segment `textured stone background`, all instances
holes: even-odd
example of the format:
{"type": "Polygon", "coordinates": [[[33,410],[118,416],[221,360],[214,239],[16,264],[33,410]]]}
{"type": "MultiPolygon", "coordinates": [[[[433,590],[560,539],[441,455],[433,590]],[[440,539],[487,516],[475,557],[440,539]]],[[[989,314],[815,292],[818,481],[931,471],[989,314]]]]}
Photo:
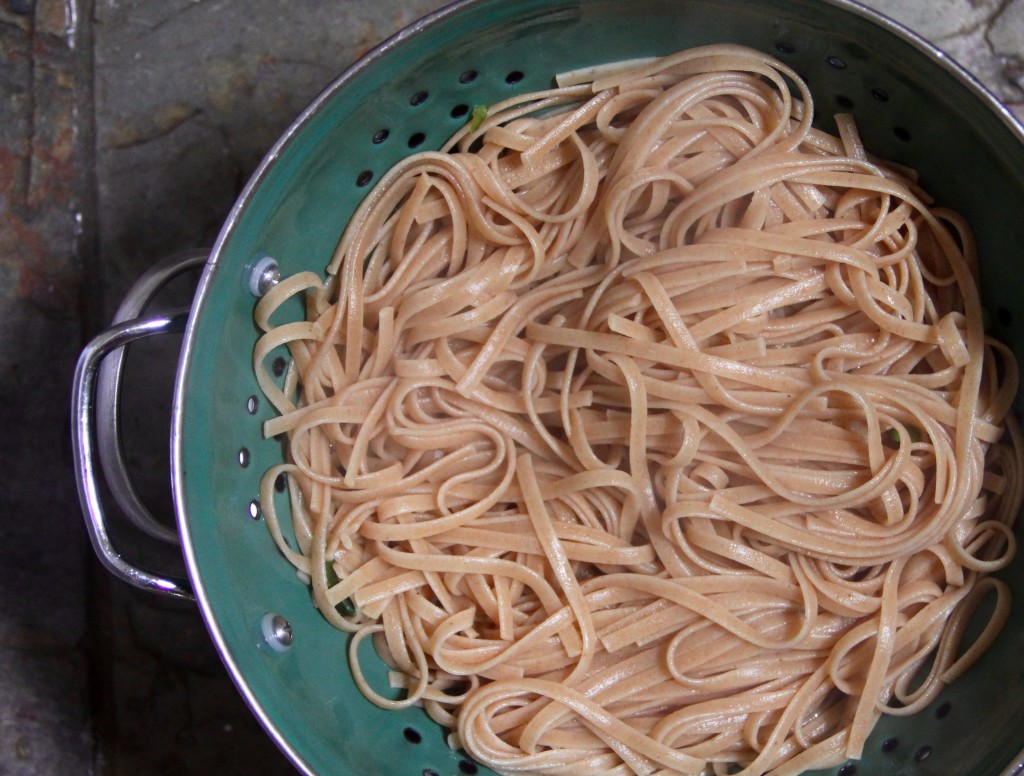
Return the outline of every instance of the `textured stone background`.
{"type": "MultiPolygon", "coordinates": [[[[238,191],[269,145],[305,105],[337,72],[384,37],[442,3],[435,0],[0,0],[0,473],[0,772],[4,776],[292,773],[291,768],[262,733],[230,684],[194,609],[140,595],[98,570],[87,546],[71,473],[67,410],[74,359],[83,342],[107,322],[132,280],[160,257],[211,242],[238,191]]],[[[944,48],[1024,118],[1024,0],[869,0],[875,6],[944,48]]],[[[172,368],[151,367],[130,376],[129,386],[146,399],[128,402],[124,415],[144,430],[128,454],[155,512],[168,512],[164,437],[172,368]]],[[[179,564],[176,549],[122,536],[140,557],[173,570],[179,564]]],[[[174,353],[174,342],[148,347],[157,357],[174,353]]],[[[188,297],[184,286],[169,291],[170,297],[188,297]]]]}

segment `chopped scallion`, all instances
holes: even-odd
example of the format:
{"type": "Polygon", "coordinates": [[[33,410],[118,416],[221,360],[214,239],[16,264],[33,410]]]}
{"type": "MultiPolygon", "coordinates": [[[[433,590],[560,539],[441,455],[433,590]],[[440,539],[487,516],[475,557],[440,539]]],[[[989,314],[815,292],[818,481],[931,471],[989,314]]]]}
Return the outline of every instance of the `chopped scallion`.
{"type": "MultiPolygon", "coordinates": [[[[913,426],[907,426],[908,436],[912,444],[921,441],[921,434],[920,430],[913,426]]],[[[899,446],[901,437],[899,431],[895,428],[891,428],[888,433],[888,440],[896,446],[899,446]]]]}
{"type": "Polygon", "coordinates": [[[326,579],[328,587],[332,587],[340,582],[340,580],[336,573],[332,562],[328,560],[325,564],[326,579]]]}
{"type": "Polygon", "coordinates": [[[338,613],[345,617],[352,617],[356,611],[354,603],[352,602],[350,598],[346,598],[336,605],[336,609],[338,613]]]}
{"type": "Polygon", "coordinates": [[[488,105],[479,104],[473,107],[471,114],[470,126],[472,131],[478,130],[488,115],[488,105]]]}

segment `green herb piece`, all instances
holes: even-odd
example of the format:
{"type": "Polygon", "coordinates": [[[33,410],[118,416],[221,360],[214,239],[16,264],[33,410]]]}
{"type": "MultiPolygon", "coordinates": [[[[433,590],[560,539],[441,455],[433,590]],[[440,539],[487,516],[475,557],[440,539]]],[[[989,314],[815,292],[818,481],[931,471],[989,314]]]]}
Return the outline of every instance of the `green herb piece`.
{"type": "Polygon", "coordinates": [[[346,598],[336,605],[336,609],[338,613],[345,617],[351,617],[355,615],[356,609],[354,604],[350,598],[346,598]]]}
{"type": "Polygon", "coordinates": [[[479,105],[474,106],[471,113],[470,126],[472,131],[475,131],[479,129],[486,118],[489,110],[487,105],[477,104],[479,105]]]}
{"type": "Polygon", "coordinates": [[[328,587],[332,587],[340,582],[340,580],[336,573],[332,561],[327,561],[325,564],[326,579],[328,587]]]}
{"type": "MultiPolygon", "coordinates": [[[[921,441],[921,434],[920,430],[913,426],[907,426],[908,436],[912,444],[921,441]]],[[[896,446],[899,446],[901,438],[899,432],[896,428],[891,428],[888,433],[888,438],[891,443],[896,446]]]]}

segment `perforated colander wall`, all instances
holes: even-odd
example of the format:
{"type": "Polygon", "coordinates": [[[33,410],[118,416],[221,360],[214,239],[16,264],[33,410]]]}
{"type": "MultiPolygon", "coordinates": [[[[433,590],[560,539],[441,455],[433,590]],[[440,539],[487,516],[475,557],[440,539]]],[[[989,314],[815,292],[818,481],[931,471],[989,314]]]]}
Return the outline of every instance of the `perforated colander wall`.
{"type": "MultiPolygon", "coordinates": [[[[992,314],[993,331],[1024,361],[1024,303],[1019,295],[1024,228],[1016,213],[1024,197],[1024,153],[1019,136],[954,72],[875,21],[824,0],[684,0],[594,1],[483,0],[447,10],[385,45],[330,87],[273,151],[236,206],[215,251],[216,268],[205,275],[178,389],[179,434],[173,454],[179,516],[190,568],[207,621],[243,694],[301,771],[324,774],[483,774],[489,771],[447,747],[443,732],[420,711],[384,712],[363,699],[348,674],[345,638],[318,616],[303,585],[269,542],[258,499],[260,476],[282,456],[280,443],[262,438],[261,423],[271,416],[252,375],[251,354],[256,335],[245,274],[256,256],[274,255],[285,275],[302,270],[322,272],[354,207],[386,170],[411,150],[438,148],[479,104],[491,104],[513,93],[547,87],[556,72],[611,61],[655,55],[716,41],[748,44],[778,57],[806,78],[816,98],[818,125],[831,130],[833,112],[851,112],[857,118],[865,143],[876,154],[916,167],[935,198],[963,212],[977,230],[983,270],[983,297],[992,314]],[[283,616],[291,626],[291,645],[280,651],[269,646],[260,625],[269,612],[283,616]]],[[[872,736],[863,760],[826,771],[846,776],[995,776],[1011,762],[1024,744],[1024,611],[1018,602],[996,647],[930,707],[912,718],[885,718],[872,736]]],[[[1024,574],[1019,562],[1004,577],[1024,602],[1024,574]]],[[[284,353],[272,356],[273,373],[282,380],[287,367],[284,353]]],[[[284,483],[274,491],[279,511],[288,509],[284,483]]],[[[384,687],[382,668],[370,680],[384,687]]]]}

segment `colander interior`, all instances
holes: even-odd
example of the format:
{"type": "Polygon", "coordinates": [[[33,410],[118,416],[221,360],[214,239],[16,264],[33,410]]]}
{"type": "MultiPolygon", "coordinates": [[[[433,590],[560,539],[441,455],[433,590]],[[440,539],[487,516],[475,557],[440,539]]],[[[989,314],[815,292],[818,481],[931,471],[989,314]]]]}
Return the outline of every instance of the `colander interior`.
{"type": "MultiPolygon", "coordinates": [[[[1024,230],[1018,203],[1024,202],[1024,150],[1018,130],[988,105],[951,65],[938,63],[919,43],[900,36],[867,11],[821,0],[483,0],[451,6],[387,43],[334,83],[276,146],[238,202],[217,244],[214,267],[203,279],[178,385],[174,466],[178,515],[189,566],[211,632],[251,707],[301,770],[321,774],[469,774],[490,772],[446,746],[443,732],[420,711],[384,712],[363,699],[350,678],[345,639],[314,610],[307,589],[275,550],[259,517],[258,490],[262,472],[282,459],[281,443],[261,438],[261,423],[272,415],[254,380],[251,360],[256,334],[247,274],[258,257],[268,254],[278,259],[283,274],[323,270],[350,213],[381,173],[412,149],[437,148],[466,118],[473,105],[493,103],[516,92],[548,87],[554,73],[603,62],[662,54],[712,42],[747,44],[778,57],[806,78],[816,99],[818,125],[831,130],[833,112],[853,113],[870,151],[919,169],[923,185],[938,201],[963,212],[977,232],[983,275],[983,298],[993,317],[993,331],[1024,360],[1024,303],[1018,293],[1024,230]],[[266,613],[282,614],[292,626],[293,645],[282,653],[270,648],[260,628],[266,613]]],[[[1018,599],[997,645],[919,716],[883,719],[869,741],[864,760],[830,769],[829,774],[991,776],[1002,771],[1024,746],[1024,563],[1018,562],[1004,575],[1018,599]]],[[[286,493],[278,494],[278,510],[287,510],[286,493]]],[[[370,679],[383,688],[383,669],[370,679]]]]}

